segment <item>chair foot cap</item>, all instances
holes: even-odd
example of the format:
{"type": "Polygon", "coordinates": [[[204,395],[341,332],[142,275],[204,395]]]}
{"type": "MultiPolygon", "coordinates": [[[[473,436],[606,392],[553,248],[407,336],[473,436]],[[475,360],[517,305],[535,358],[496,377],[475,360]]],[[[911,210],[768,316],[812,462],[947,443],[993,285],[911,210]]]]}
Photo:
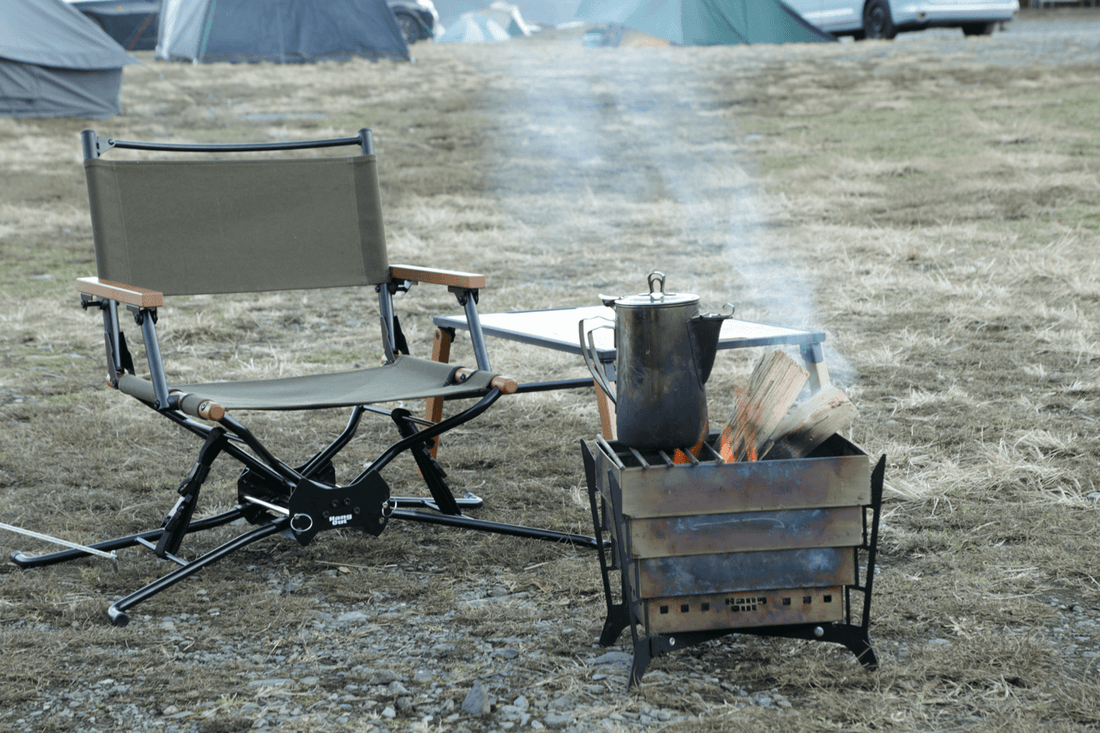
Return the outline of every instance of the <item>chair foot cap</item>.
{"type": "Polygon", "coordinates": [[[112,625],[118,627],[124,627],[129,624],[130,619],[129,615],[122,611],[118,610],[115,606],[111,606],[108,610],[108,616],[112,625]]]}

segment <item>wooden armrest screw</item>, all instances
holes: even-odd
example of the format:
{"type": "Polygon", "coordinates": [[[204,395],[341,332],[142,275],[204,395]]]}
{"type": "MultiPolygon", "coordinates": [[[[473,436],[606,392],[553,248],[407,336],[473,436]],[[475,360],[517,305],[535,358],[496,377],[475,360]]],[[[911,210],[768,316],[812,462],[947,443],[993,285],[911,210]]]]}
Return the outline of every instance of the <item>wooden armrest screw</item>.
{"type": "Polygon", "coordinates": [[[205,419],[215,421],[219,421],[225,417],[225,409],[217,403],[210,401],[203,401],[198,408],[198,414],[205,419]]]}

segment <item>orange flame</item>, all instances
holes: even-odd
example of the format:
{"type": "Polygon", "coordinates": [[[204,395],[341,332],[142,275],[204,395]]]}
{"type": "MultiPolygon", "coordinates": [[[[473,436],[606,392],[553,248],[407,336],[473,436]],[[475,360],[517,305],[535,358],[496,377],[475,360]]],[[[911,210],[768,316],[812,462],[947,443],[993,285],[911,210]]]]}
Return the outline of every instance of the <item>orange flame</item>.
{"type": "Polygon", "coordinates": [[[751,461],[758,461],[757,448],[757,434],[758,426],[750,417],[752,406],[748,399],[744,388],[736,388],[735,393],[735,410],[734,414],[721,432],[717,449],[722,459],[728,463],[737,462],[739,454],[743,454],[740,460],[751,461]]]}
{"type": "Polygon", "coordinates": [[[732,424],[727,424],[721,433],[719,440],[718,452],[723,460],[727,463],[735,462],[735,457],[733,451],[733,430],[734,428],[732,424]]]}
{"type": "MultiPolygon", "coordinates": [[[[685,452],[680,449],[676,449],[673,454],[673,462],[676,464],[683,464],[692,462],[691,460],[685,452]]],[[[703,444],[703,440],[701,440],[688,450],[693,457],[698,457],[701,451],[703,444]]]]}
{"type": "Polygon", "coordinates": [[[746,461],[757,461],[758,459],[756,441],[752,440],[747,444],[746,451],[746,461]]]}

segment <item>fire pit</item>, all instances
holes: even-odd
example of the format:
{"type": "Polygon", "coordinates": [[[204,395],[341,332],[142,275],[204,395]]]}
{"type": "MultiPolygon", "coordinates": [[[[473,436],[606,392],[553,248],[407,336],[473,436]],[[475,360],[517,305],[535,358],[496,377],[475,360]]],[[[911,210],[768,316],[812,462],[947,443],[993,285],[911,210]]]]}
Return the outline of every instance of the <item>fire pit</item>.
{"type": "Polygon", "coordinates": [[[609,548],[598,551],[608,612],[599,644],[609,647],[629,625],[633,637],[634,657],[628,687],[639,682],[652,658],[732,633],[779,636],[844,644],[869,670],[878,667],[868,631],[885,461],[884,455],[872,471],[868,455],[840,435],[834,435],[803,459],[726,462],[719,452],[720,434],[711,433],[696,457],[684,451],[642,451],[601,438],[581,442],[598,547],[609,537],[609,548]],[[612,572],[619,572],[619,602],[614,599],[612,572]]]}

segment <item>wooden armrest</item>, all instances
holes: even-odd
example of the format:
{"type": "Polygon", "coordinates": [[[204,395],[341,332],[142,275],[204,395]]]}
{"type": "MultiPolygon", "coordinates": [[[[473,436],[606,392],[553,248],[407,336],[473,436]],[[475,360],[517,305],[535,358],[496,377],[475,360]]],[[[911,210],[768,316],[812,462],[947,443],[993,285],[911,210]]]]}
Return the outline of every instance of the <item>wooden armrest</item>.
{"type": "Polygon", "coordinates": [[[442,285],[466,289],[483,289],[486,285],[485,276],[480,274],[419,267],[407,265],[392,265],[390,268],[392,277],[396,279],[442,285]]]}
{"type": "MultiPolygon", "coordinates": [[[[497,375],[490,382],[491,386],[499,389],[503,394],[514,394],[518,388],[518,382],[513,378],[502,375],[497,375]]],[[[464,368],[459,368],[456,372],[458,376],[467,377],[473,374],[475,370],[464,368]]]]}
{"type": "Polygon", "coordinates": [[[86,277],[78,278],[77,287],[79,292],[120,302],[140,307],[163,307],[163,293],[133,286],[102,280],[96,277],[86,277]]]}

